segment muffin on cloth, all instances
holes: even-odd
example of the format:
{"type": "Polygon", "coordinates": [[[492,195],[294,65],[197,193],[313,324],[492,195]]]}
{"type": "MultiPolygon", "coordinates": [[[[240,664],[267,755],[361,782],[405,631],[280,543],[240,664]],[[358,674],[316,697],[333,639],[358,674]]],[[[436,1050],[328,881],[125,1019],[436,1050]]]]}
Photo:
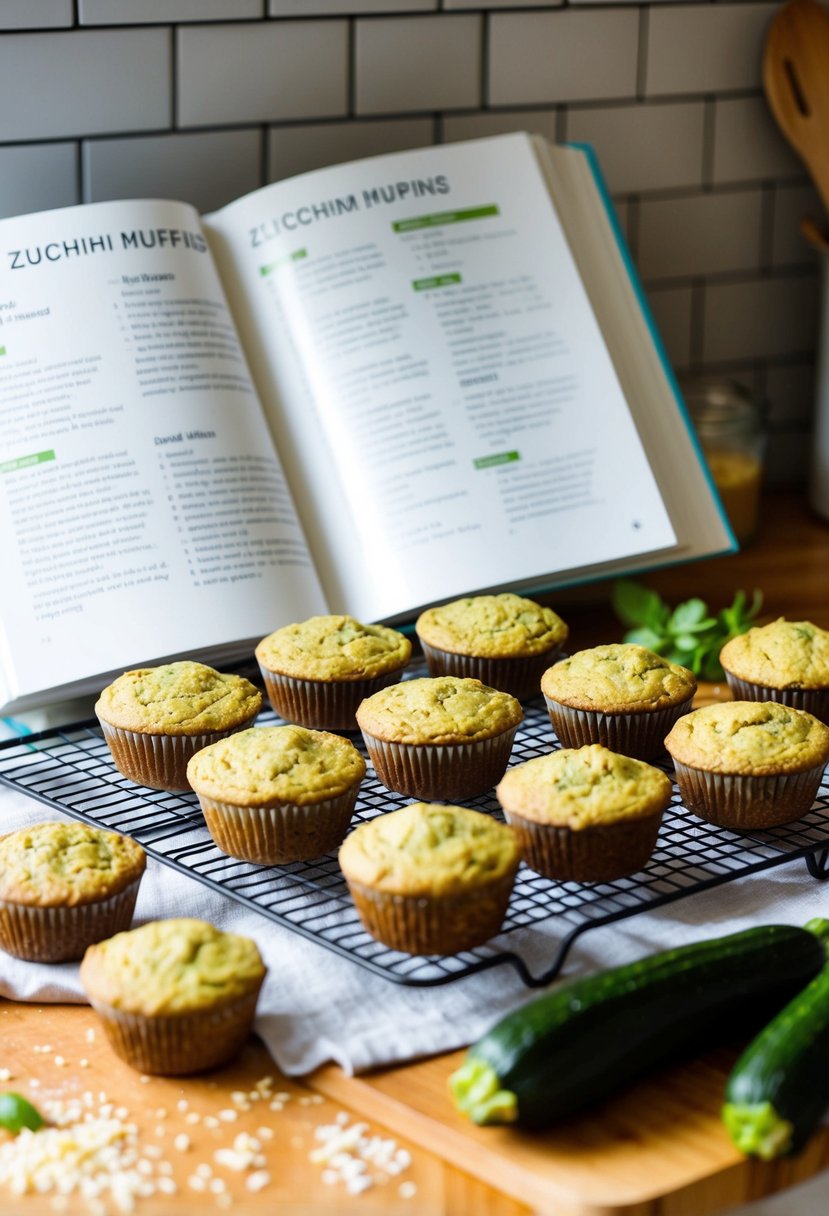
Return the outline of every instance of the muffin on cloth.
{"type": "Polygon", "coordinates": [[[116,767],[131,780],[149,787],[167,790],[188,790],[186,768],[190,757],[203,747],[233,732],[252,726],[262,704],[262,694],[251,682],[237,675],[220,673],[200,663],[186,660],[150,668],[127,671],[101,692],[95,710],[116,767]]]}
{"type": "Polygon", "coordinates": [[[532,869],[548,878],[586,882],[610,881],[642,870],[653,852],[662,818],[672,796],[672,782],[663,772],[642,761],[610,751],[597,743],[576,749],[561,749],[510,768],[495,790],[508,823],[517,831],[524,861],[532,869]]]}
{"type": "Polygon", "coordinates": [[[792,822],[808,812],[814,802],[829,755],[829,728],[809,713],[773,702],[738,701],[707,705],[678,720],[666,739],[666,747],[674,762],[677,782],[685,807],[712,824],[737,829],[754,829],[792,822]]]}
{"type": "Polygon", "coordinates": [[[214,1067],[234,1057],[251,1032],[257,999],[266,971],[255,942],[245,937],[220,931],[208,922],[187,918],[151,921],[136,929],[118,934],[87,949],[79,973],[87,998],[99,1016],[111,1046],[128,1064],[146,1074],[181,1075],[214,1067]]]}
{"type": "Polygon", "coordinates": [[[524,715],[519,702],[513,696],[485,685],[476,679],[445,676],[413,679],[388,687],[362,702],[357,711],[357,721],[379,780],[388,788],[423,800],[464,801],[494,787],[506,768],[516,730],[524,715]]]}
{"type": "Polygon", "coordinates": [[[431,676],[448,675],[477,678],[488,685],[509,693],[520,700],[539,695],[541,674],[560,651],[568,636],[568,625],[551,609],[512,593],[462,598],[425,611],[418,617],[415,627],[431,676]]]}
{"type": "Polygon", "coordinates": [[[273,727],[257,727],[234,734],[199,751],[187,765],[187,777],[199,800],[210,835],[220,849],[231,856],[262,864],[276,864],[318,857],[338,847],[346,833],[366,766],[362,756],[350,741],[334,734],[288,725],[273,727]]]}
{"type": "Polygon", "coordinates": [[[455,806],[415,803],[362,823],[347,837],[339,852],[339,862],[365,931],[393,949],[412,954],[452,954],[478,946],[500,931],[520,859],[518,842],[512,829],[481,812],[455,806]]]}
{"type": "Polygon", "coordinates": [[[782,617],[769,624],[753,627],[743,634],[731,639],[722,649],[719,656],[730,689],[737,700],[771,700],[809,712],[829,726],[829,632],[805,621],[788,621],[782,617]]]}
{"type": "Polygon", "coordinates": [[[363,699],[398,679],[411,658],[411,643],[403,634],[385,626],[361,623],[348,615],[322,615],[285,626],[261,640],[255,651],[270,702],[275,712],[287,721],[317,729],[356,730],[355,711],[363,699]]]}
{"type": "Polygon", "coordinates": [[[146,855],[140,845],[128,836],[87,825],[70,822],[43,822],[0,837],[0,948],[17,957],[31,961],[56,962],[80,959],[89,945],[130,927],[140,883],[146,867],[146,855]]]}
{"type": "Polygon", "coordinates": [[[678,717],[688,712],[697,689],[697,681],[690,671],[641,646],[629,643],[603,645],[580,651],[548,668],[542,678],[541,687],[555,733],[564,747],[573,748],[597,742],[613,751],[648,761],[664,750],[664,737],[678,717]]]}

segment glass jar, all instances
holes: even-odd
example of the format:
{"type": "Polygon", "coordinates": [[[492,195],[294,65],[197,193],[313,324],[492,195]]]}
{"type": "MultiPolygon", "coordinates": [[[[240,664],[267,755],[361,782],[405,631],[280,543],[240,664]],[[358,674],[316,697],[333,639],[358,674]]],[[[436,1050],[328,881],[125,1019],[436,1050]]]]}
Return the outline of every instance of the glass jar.
{"type": "Polygon", "coordinates": [[[749,541],[756,532],[759,520],[759,506],[766,438],[765,408],[744,385],[729,379],[699,376],[680,380],[680,386],[714,482],[736,538],[741,542],[749,541]]]}

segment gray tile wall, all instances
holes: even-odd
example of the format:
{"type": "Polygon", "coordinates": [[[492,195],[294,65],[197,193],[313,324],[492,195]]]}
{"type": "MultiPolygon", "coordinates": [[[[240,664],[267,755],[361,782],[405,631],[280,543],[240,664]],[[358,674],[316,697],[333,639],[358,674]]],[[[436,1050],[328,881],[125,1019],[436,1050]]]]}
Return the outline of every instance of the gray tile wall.
{"type": "Polygon", "coordinates": [[[520,129],[539,131],[551,139],[590,142],[598,155],[669,356],[678,372],[708,371],[739,378],[767,401],[773,433],[769,459],[771,481],[803,483],[813,414],[814,352],[819,297],[817,261],[798,229],[802,214],[820,212],[803,167],[782,139],[767,109],[761,86],[762,39],[778,3],[595,0],[146,0],[0,0],[0,216],[115,197],[158,195],[187,199],[206,212],[262,184],[315,167],[381,152],[520,129]]]}

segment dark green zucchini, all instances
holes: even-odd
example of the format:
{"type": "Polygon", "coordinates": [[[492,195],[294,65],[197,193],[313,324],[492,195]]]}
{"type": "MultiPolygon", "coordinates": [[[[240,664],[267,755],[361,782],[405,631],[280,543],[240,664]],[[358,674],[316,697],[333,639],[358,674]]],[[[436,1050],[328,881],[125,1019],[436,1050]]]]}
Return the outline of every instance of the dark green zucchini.
{"type": "Polygon", "coordinates": [[[506,1016],[469,1049],[465,1062],[449,1079],[455,1105],[477,1123],[516,1123],[526,1127],[542,1127],[604,1098],[655,1066],[689,1053],[759,1021],[753,1020],[761,1009],[767,1019],[819,972],[824,962],[823,944],[812,932],[795,926],[768,925],[650,955],[636,962],[573,980],[506,1016]]]}
{"type": "MultiPolygon", "coordinates": [[[[753,1040],[739,1058],[727,1080],[722,1118],[733,1141],[742,1152],[767,1160],[798,1152],[805,1144],[829,1107],[829,966],[828,962],[811,983],[796,995],[753,1040]]],[[[829,920],[817,919],[808,923],[807,928],[824,939],[829,939],[829,920]]]]}

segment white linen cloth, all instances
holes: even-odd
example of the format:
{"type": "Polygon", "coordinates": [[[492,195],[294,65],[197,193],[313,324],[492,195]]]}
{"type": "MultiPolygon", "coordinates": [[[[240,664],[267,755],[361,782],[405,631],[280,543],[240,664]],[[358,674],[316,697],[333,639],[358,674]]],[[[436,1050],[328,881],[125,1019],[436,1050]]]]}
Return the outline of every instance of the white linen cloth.
{"type": "MultiPolygon", "coordinates": [[[[138,896],[136,923],[161,917],[196,916],[256,940],[269,970],[259,1001],[256,1028],[283,1073],[298,1076],[332,1060],[349,1074],[458,1048],[475,1040],[504,1013],[530,1000],[538,991],[527,987],[508,964],[433,988],[411,988],[394,983],[248,910],[233,900],[151,858],[138,896]]],[[[829,886],[810,876],[801,858],[610,925],[590,929],[577,940],[563,965],[566,978],[584,971],[629,961],[656,950],[765,923],[803,924],[813,916],[829,916],[829,886]]],[[[84,1002],[77,964],[42,965],[21,961],[0,952],[0,995],[16,1000],[39,1002],[84,1002]]],[[[63,816],[17,790],[0,784],[0,832],[63,816]]],[[[527,958],[535,975],[550,965],[557,941],[556,924],[547,921],[524,931],[532,938],[527,958]]]]}

